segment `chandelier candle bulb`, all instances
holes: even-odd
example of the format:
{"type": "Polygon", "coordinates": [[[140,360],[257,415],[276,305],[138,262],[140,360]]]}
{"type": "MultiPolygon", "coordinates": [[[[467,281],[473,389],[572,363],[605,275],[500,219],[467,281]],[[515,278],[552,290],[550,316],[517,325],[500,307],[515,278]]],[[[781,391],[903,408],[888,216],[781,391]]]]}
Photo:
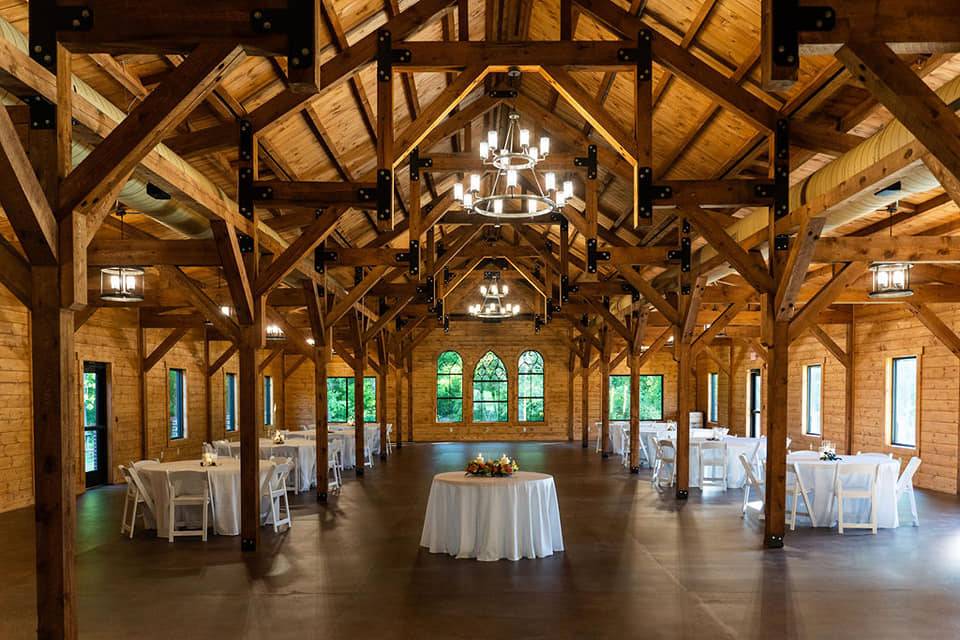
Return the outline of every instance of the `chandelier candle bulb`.
{"type": "Polygon", "coordinates": [[[454,200],[458,202],[463,202],[464,192],[463,184],[459,182],[455,183],[453,188],[454,196],[454,200]]]}
{"type": "Polygon", "coordinates": [[[573,182],[569,180],[563,182],[564,199],[569,200],[573,195],[573,182]]]}
{"type": "Polygon", "coordinates": [[[550,139],[545,136],[540,138],[539,147],[540,156],[545,157],[549,153],[550,149],[550,139]]]}
{"type": "Polygon", "coordinates": [[[553,172],[545,173],[545,187],[547,191],[556,191],[556,176],[553,172]]]}
{"type": "Polygon", "coordinates": [[[494,130],[490,130],[487,135],[487,142],[490,149],[494,150],[498,149],[498,133],[494,130]]]}
{"type": "Polygon", "coordinates": [[[470,174],[470,191],[474,192],[478,192],[480,189],[480,174],[470,174]]]}
{"type": "Polygon", "coordinates": [[[529,130],[525,129],[521,129],[519,132],[519,143],[522,148],[528,148],[530,140],[530,134],[529,130]]]}
{"type": "Polygon", "coordinates": [[[493,201],[493,210],[495,214],[501,214],[503,211],[503,200],[499,199],[493,201]]]}
{"type": "Polygon", "coordinates": [[[516,170],[507,170],[507,187],[516,187],[518,179],[516,170]]]}
{"type": "Polygon", "coordinates": [[[479,144],[479,149],[480,155],[482,159],[487,159],[490,152],[490,148],[488,143],[484,141],[479,144]]]}
{"type": "Polygon", "coordinates": [[[465,193],[463,197],[462,202],[463,208],[468,209],[472,208],[473,202],[473,195],[470,193],[465,193]]]}

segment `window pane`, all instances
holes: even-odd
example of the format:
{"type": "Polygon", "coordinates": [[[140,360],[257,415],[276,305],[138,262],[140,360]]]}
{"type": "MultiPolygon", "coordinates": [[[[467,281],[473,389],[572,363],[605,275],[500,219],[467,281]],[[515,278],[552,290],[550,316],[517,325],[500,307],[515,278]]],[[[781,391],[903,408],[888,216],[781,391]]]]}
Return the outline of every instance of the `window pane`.
{"type": "Polygon", "coordinates": [[[807,394],[806,401],[807,413],[806,417],[807,427],[807,433],[813,435],[818,435],[822,434],[821,409],[822,381],[822,369],[820,365],[812,365],[807,368],[807,378],[806,383],[807,394]]]}
{"type": "Polygon", "coordinates": [[[168,373],[169,415],[170,439],[182,439],[185,435],[183,371],[179,369],[170,369],[168,373]]]}
{"type": "MultiPolygon", "coordinates": [[[[343,423],[347,422],[348,406],[348,388],[347,383],[348,379],[344,377],[333,377],[328,379],[327,383],[328,391],[328,422],[343,423]]],[[[351,381],[351,390],[352,388],[352,379],[351,381]]]]}
{"type": "Polygon", "coordinates": [[[84,372],[83,377],[84,426],[97,426],[97,377],[96,373],[90,372],[84,372]]]}
{"type": "Polygon", "coordinates": [[[462,422],[462,400],[458,399],[438,399],[437,406],[437,422],[462,422]]]}
{"type": "Polygon", "coordinates": [[[268,426],[273,424],[273,403],[272,380],[271,376],[265,376],[263,381],[264,387],[264,424],[268,426]]]}
{"type": "Polygon", "coordinates": [[[719,375],[715,372],[708,373],[708,421],[713,422],[718,422],[718,412],[719,414],[718,383],[719,375]]]}
{"type": "Polygon", "coordinates": [[[610,402],[609,411],[608,415],[610,420],[623,421],[630,419],[630,375],[612,375],[609,380],[610,402]]]}
{"type": "Polygon", "coordinates": [[[544,402],[542,398],[538,399],[534,398],[521,398],[519,401],[519,413],[521,421],[541,422],[544,421],[544,402]]]}
{"type": "Polygon", "coordinates": [[[487,352],[477,364],[474,373],[473,397],[474,421],[481,422],[506,421],[508,417],[508,401],[507,376],[505,368],[501,360],[492,352],[487,352]]]}
{"type": "Polygon", "coordinates": [[[376,384],[376,378],[372,377],[364,377],[364,391],[363,396],[364,408],[364,422],[377,422],[376,384]]]}
{"type": "Polygon", "coordinates": [[[236,374],[227,373],[225,379],[225,431],[232,432],[236,430],[236,374]]]}
{"type": "Polygon", "coordinates": [[[662,420],[663,416],[663,375],[641,375],[639,383],[640,385],[640,420],[662,420]]]}
{"type": "Polygon", "coordinates": [[[907,357],[893,359],[892,438],[893,444],[912,447],[916,447],[916,402],[917,362],[916,357],[907,357]]]}

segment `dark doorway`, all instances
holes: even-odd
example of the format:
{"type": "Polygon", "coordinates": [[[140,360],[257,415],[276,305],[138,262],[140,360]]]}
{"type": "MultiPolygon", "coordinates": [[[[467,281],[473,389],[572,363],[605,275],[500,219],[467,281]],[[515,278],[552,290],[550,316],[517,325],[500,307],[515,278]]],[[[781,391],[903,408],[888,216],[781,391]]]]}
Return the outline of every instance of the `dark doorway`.
{"type": "Polygon", "coordinates": [[[108,483],[107,436],[107,390],[106,363],[84,362],[83,386],[84,463],[87,488],[108,483]]]}
{"type": "Polygon", "coordinates": [[[762,393],[761,386],[761,369],[751,369],[749,373],[749,401],[750,437],[760,437],[762,431],[761,426],[762,393]]]}

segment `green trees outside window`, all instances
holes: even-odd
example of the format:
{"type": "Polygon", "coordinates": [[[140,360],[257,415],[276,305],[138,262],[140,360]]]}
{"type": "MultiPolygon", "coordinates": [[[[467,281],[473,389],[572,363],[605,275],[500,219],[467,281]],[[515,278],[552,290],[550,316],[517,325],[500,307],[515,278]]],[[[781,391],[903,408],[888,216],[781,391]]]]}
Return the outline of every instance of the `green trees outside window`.
{"type": "Polygon", "coordinates": [[[491,351],[485,354],[477,364],[474,371],[473,386],[473,414],[474,422],[504,422],[508,420],[508,393],[507,374],[503,363],[500,358],[491,351]]]}
{"type": "Polygon", "coordinates": [[[541,354],[535,351],[525,351],[519,356],[518,371],[518,405],[519,421],[524,422],[544,422],[544,362],[541,354]]]}
{"type": "MultiPolygon", "coordinates": [[[[663,420],[663,376],[659,374],[640,375],[639,385],[640,389],[640,420],[663,420]]],[[[610,375],[610,396],[609,419],[617,421],[628,421],[630,417],[630,375],[610,375]]]]}
{"type": "MultiPolygon", "coordinates": [[[[353,416],[355,411],[354,392],[354,377],[331,377],[327,379],[328,393],[328,421],[334,423],[347,423],[353,416]]],[[[376,383],[376,377],[365,377],[363,386],[364,422],[369,423],[377,422],[376,383]]]]}
{"type": "Polygon", "coordinates": [[[455,351],[445,351],[438,356],[437,363],[437,394],[436,417],[437,422],[463,422],[463,372],[462,357],[455,351]]]}

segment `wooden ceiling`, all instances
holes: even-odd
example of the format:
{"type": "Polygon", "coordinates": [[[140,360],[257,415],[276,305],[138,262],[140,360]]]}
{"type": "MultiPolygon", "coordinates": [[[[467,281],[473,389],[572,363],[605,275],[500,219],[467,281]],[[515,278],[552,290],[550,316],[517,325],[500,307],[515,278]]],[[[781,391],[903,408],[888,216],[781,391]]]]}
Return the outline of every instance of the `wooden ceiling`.
{"type": "MultiPolygon", "coordinates": [[[[731,77],[765,103],[822,133],[822,139],[793,148],[791,181],[797,182],[827,163],[845,147],[881,128],[892,117],[833,56],[802,56],[798,81],[789,91],[774,94],[760,89],[760,0],[614,0],[623,10],[642,17],[660,33],[727,77],[731,77]]],[[[368,65],[348,81],[309,101],[304,109],[277,122],[261,139],[260,165],[263,176],[297,180],[361,180],[376,168],[376,94],[374,66],[368,65]]],[[[666,180],[767,176],[765,135],[698,87],[655,64],[654,69],[654,172],[666,180]]],[[[483,89],[475,90],[459,107],[478,111],[468,128],[436,139],[426,151],[436,154],[472,151],[489,127],[502,127],[508,110],[518,109],[526,126],[550,135],[557,152],[582,153],[587,144],[597,144],[612,157],[614,152],[569,103],[536,73],[524,73],[518,81],[497,73],[486,79],[485,88],[516,88],[519,98],[500,102],[485,97],[483,89]]],[[[456,5],[430,19],[411,40],[458,40],[467,32],[470,40],[556,40],[560,32],[560,0],[469,1],[468,24],[462,24],[456,5]]],[[[249,57],[185,120],[170,145],[190,139],[190,135],[249,114],[284,90],[285,59],[249,57]]],[[[73,59],[74,73],[123,111],[129,111],[181,61],[179,56],[78,54],[73,59]]],[[[677,235],[671,211],[658,210],[650,228],[631,229],[632,183],[600,164],[600,224],[628,245],[676,245],[677,235]]],[[[322,60],[327,60],[415,2],[323,0],[322,60]]],[[[952,234],[958,206],[939,189],[902,200],[892,234],[913,235],[933,229],[952,234]]],[[[632,72],[574,71],[570,73],[626,132],[634,129],[632,72]]],[[[443,91],[455,73],[405,73],[396,85],[394,127],[400,132],[443,91]]],[[[190,163],[234,199],[236,195],[237,151],[219,150],[184,154],[190,163]]],[[[382,241],[370,212],[353,209],[342,216],[331,241],[345,247],[373,246],[382,241]]],[[[960,58],[937,53],[907,58],[933,89],[960,74],[960,58]]],[[[259,214],[289,242],[298,236],[304,215],[273,208],[259,214]]],[[[572,29],[576,40],[611,40],[621,38],[575,8],[572,29]]],[[[14,0],[0,3],[0,15],[24,33],[27,26],[27,2],[14,0]]],[[[423,204],[440,198],[452,185],[456,176],[438,172],[427,181],[423,204]]],[[[129,216],[128,223],[160,239],[181,235],[146,216],[129,216]]],[[[890,213],[880,212],[862,217],[838,229],[835,234],[855,234],[887,220],[890,213]]],[[[397,172],[400,210],[409,206],[407,172],[397,172]]],[[[189,273],[209,286],[216,287],[221,278],[214,270],[194,269],[189,273]]],[[[498,233],[501,243],[520,243],[517,230],[506,226],[498,233]]],[[[531,226],[533,233],[557,241],[555,227],[531,226]]],[[[585,252],[584,237],[577,233],[571,251],[581,260],[585,252]]],[[[405,248],[406,233],[400,233],[388,244],[405,248]]],[[[749,210],[725,210],[717,216],[740,217],[749,210]]],[[[334,269],[344,282],[352,278],[352,270],[334,269]]],[[[440,225],[438,239],[453,231],[453,225],[440,225]]],[[[599,278],[611,277],[613,269],[601,265],[599,278]]],[[[532,269],[543,261],[533,256],[524,263],[532,269]]],[[[117,231],[105,226],[100,233],[108,238],[117,231]]],[[[649,267],[646,276],[657,275],[659,268],[649,267]]],[[[452,269],[468,262],[457,259],[452,269]]]]}

